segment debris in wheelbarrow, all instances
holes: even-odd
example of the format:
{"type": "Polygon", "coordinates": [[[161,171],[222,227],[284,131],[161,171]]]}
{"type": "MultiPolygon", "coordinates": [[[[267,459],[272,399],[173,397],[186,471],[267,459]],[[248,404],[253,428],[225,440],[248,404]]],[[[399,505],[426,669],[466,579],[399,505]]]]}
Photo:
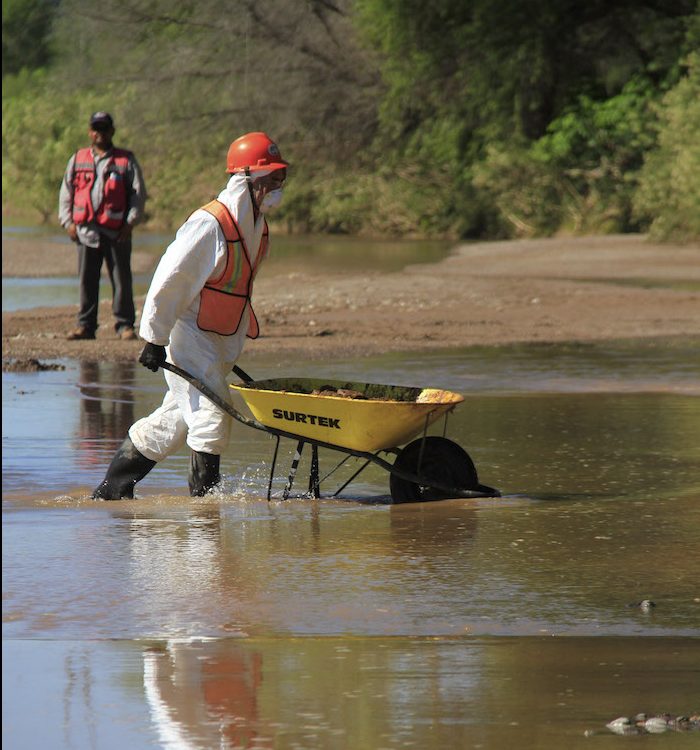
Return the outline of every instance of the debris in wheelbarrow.
{"type": "Polygon", "coordinates": [[[326,384],[316,389],[311,392],[311,395],[324,396],[335,396],[354,399],[361,399],[365,400],[367,398],[363,393],[350,389],[342,388],[338,388],[328,384],[326,384]]]}
{"type": "Polygon", "coordinates": [[[447,416],[464,398],[448,390],[302,378],[289,378],[254,381],[238,368],[233,368],[246,382],[229,386],[241,396],[255,418],[247,418],[195,377],[167,361],[161,366],[187,380],[224,411],[241,423],[277,437],[267,494],[270,500],[280,437],[298,441],[288,480],[282,498],[288,498],[304,446],[308,442],[312,447],[309,493],[319,498],[321,483],[352,456],[364,459],[364,463],[332,496],[336,496],[372,462],[390,473],[390,489],[393,502],[399,503],[454,498],[500,497],[499,490],[479,483],[476,470],[470,457],[459,445],[443,436],[429,436],[426,429],[441,416],[445,417],[445,433],[447,416]],[[347,453],[346,457],[320,480],[318,448],[347,453]],[[342,396],[337,391],[350,391],[363,395],[361,399],[342,396]],[[378,453],[393,454],[396,458],[392,464],[378,453]]]}

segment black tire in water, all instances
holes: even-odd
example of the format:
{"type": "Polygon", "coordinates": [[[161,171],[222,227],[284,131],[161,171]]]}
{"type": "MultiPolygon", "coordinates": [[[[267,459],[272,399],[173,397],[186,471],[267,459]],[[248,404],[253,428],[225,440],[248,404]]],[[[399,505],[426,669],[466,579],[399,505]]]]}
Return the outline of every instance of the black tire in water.
{"type": "MultiPolygon", "coordinates": [[[[456,443],[443,437],[431,436],[425,438],[425,443],[420,469],[420,477],[427,480],[426,484],[418,484],[402,478],[393,473],[390,476],[390,491],[394,503],[420,502],[444,499],[452,495],[430,487],[430,479],[455,489],[481,491],[475,466],[466,451],[456,443]]],[[[406,446],[397,457],[393,467],[418,476],[419,463],[423,438],[419,438],[406,446]]]]}

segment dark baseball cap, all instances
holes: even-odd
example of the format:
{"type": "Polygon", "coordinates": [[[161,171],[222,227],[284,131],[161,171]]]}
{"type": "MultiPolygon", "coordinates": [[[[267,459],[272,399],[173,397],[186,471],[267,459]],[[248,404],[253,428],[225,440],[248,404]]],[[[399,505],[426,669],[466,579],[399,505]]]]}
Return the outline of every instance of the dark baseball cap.
{"type": "Polygon", "coordinates": [[[101,111],[93,113],[90,119],[90,127],[94,129],[105,129],[114,127],[113,121],[111,116],[108,112],[101,111]]]}

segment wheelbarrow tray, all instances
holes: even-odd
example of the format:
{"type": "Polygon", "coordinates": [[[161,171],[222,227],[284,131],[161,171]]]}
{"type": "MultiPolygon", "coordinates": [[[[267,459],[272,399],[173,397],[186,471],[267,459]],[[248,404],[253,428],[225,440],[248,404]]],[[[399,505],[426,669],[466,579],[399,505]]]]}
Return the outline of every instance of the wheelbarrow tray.
{"type": "Polygon", "coordinates": [[[257,381],[230,385],[242,398],[256,419],[266,427],[353,451],[374,452],[401,446],[423,431],[431,423],[463,401],[463,396],[446,390],[305,378],[284,378],[257,381]]]}

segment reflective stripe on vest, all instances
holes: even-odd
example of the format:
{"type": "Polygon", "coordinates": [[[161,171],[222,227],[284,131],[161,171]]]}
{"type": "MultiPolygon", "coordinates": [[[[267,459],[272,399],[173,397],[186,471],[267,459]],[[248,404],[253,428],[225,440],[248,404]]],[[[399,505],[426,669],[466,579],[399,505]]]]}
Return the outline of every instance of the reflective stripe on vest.
{"type": "Polygon", "coordinates": [[[125,220],[127,205],[127,193],[125,180],[131,152],[114,148],[105,169],[105,179],[102,199],[97,211],[92,206],[91,193],[96,177],[94,158],[91,148],[84,148],[77,151],[74,163],[73,188],[74,189],[72,219],[75,224],[84,224],[94,222],[106,228],[117,230],[122,226],[125,220]]]}
{"type": "Polygon", "coordinates": [[[224,204],[216,199],[201,208],[216,218],[223,233],[227,244],[227,256],[224,271],[217,277],[211,277],[202,289],[197,324],[201,330],[213,332],[222,335],[234,335],[238,330],[247,306],[250,311],[249,325],[246,335],[251,338],[257,338],[259,334],[259,326],[251,302],[253,282],[258,269],[267,254],[268,244],[268,227],[266,221],[255,262],[251,264],[248,250],[234,219],[224,204]]]}

